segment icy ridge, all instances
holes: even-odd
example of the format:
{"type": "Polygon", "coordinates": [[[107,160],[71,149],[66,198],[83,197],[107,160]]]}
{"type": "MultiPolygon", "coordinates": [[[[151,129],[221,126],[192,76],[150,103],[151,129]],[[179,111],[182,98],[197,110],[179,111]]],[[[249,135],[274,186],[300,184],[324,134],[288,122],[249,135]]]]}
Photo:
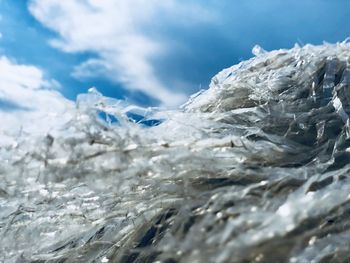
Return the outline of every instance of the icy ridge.
{"type": "Polygon", "coordinates": [[[297,46],[291,49],[267,52],[258,47],[254,48],[255,57],[218,73],[213,79],[209,89],[194,96],[178,111],[138,108],[103,96],[95,89],[78,97],[76,109],[71,109],[71,120],[49,134],[33,136],[28,135],[16,138],[16,144],[0,147],[0,261],[9,262],[179,262],[308,262],[345,262],[349,260],[350,167],[349,140],[350,90],[350,43],[297,46]],[[162,120],[152,127],[143,124],[148,120],[162,120]],[[137,121],[129,116],[141,116],[143,120],[137,121]]]}

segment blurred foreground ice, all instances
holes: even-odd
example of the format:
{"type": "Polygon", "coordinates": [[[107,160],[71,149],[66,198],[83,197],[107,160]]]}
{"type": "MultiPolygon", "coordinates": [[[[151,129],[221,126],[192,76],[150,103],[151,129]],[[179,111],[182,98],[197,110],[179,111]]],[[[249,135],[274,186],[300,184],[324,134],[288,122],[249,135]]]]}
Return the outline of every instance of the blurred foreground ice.
{"type": "Polygon", "coordinates": [[[210,89],[193,96],[180,111],[164,111],[138,108],[104,97],[95,90],[78,97],[76,109],[71,109],[69,121],[57,119],[58,125],[48,134],[17,134],[14,141],[0,148],[0,262],[257,262],[350,262],[350,120],[350,43],[332,45],[296,47],[292,49],[267,52],[258,47],[254,48],[255,57],[223,71],[213,78],[210,89]]]}

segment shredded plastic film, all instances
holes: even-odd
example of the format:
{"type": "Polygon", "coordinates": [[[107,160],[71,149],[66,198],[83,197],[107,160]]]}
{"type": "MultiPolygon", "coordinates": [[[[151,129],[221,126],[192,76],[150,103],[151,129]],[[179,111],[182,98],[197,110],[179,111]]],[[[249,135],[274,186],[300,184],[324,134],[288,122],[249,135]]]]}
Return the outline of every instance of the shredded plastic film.
{"type": "Polygon", "coordinates": [[[213,78],[209,89],[196,94],[179,111],[166,111],[158,109],[145,109],[104,97],[95,88],[77,98],[76,109],[70,109],[70,119],[46,134],[17,134],[14,142],[0,147],[0,262],[264,262],[350,262],[350,119],[350,43],[335,44],[297,46],[292,49],[267,52],[259,47],[252,49],[256,57],[222,71],[213,78]]]}

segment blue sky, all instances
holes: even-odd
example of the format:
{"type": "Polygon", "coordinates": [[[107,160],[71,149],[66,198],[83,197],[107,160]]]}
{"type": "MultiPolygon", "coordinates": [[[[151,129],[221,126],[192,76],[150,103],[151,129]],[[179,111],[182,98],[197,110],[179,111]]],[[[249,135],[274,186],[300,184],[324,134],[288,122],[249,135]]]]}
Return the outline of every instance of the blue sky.
{"type": "MultiPolygon", "coordinates": [[[[295,43],[304,44],[308,43],[320,44],[324,41],[331,42],[341,41],[350,36],[350,27],[348,23],[350,15],[350,1],[342,0],[305,0],[301,1],[289,0],[227,0],[215,1],[191,0],[187,1],[173,0],[164,1],[150,0],[72,0],[68,1],[56,0],[0,0],[0,56],[5,57],[7,62],[16,65],[26,65],[37,68],[41,71],[43,79],[50,83],[50,88],[54,89],[70,100],[75,100],[77,95],[94,86],[105,95],[125,100],[144,106],[152,106],[163,105],[173,107],[185,101],[188,96],[202,88],[207,88],[212,76],[222,69],[252,57],[251,51],[255,43],[268,50],[292,47],[295,43]]],[[[31,106],[21,100],[6,97],[0,93],[0,108],[7,110],[15,105],[25,108],[31,106]]],[[[0,84],[0,91],[7,88],[0,84]]]]}

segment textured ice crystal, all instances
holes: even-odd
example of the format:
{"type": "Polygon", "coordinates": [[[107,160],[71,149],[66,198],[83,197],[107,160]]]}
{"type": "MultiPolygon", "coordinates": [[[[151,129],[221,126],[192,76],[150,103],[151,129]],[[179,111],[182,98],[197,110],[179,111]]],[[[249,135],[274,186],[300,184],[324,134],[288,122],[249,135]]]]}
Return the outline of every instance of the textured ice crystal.
{"type": "Polygon", "coordinates": [[[344,42],[333,45],[295,47],[290,50],[265,51],[258,47],[254,48],[254,58],[224,70],[214,77],[209,89],[194,95],[180,111],[165,111],[135,107],[104,97],[94,89],[78,97],[77,108],[71,111],[72,119],[50,134],[17,137],[17,143],[0,147],[0,261],[7,262],[284,262],[350,262],[350,181],[349,177],[350,163],[350,44],[344,42]],[[129,117],[133,114],[148,120],[163,120],[150,128],[129,117]]]}

